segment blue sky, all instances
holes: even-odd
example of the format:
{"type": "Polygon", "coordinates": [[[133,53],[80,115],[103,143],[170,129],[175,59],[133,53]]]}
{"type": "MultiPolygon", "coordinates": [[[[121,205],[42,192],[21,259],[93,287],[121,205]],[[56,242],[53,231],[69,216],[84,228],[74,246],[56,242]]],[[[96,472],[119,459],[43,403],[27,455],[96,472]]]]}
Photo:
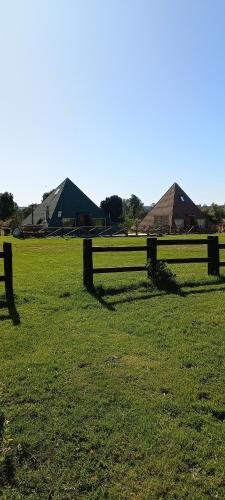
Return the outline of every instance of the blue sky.
{"type": "Polygon", "coordinates": [[[168,187],[176,180],[197,203],[225,202],[225,0],[4,0],[0,0],[0,192],[7,190],[13,192],[16,201],[21,205],[40,201],[43,192],[57,186],[65,177],[69,177],[97,203],[113,193],[127,198],[134,192],[147,204],[157,201],[168,187]]]}

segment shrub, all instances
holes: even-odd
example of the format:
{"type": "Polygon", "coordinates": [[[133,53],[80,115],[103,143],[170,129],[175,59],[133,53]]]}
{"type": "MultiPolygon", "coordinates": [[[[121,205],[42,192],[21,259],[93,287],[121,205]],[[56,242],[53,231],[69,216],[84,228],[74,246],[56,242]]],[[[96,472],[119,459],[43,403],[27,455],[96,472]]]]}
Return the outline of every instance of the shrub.
{"type": "Polygon", "coordinates": [[[180,292],[180,288],[176,280],[176,276],[167,265],[166,263],[160,260],[153,264],[150,259],[149,259],[146,265],[148,277],[153,287],[162,290],[167,291],[172,293],[176,293],[180,292]]]}

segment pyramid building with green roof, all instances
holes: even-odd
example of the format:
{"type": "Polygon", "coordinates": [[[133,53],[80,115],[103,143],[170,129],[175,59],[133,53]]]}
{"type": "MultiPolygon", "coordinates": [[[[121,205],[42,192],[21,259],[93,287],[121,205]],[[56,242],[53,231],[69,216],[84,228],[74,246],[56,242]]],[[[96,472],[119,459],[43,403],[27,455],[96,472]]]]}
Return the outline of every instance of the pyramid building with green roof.
{"type": "Polygon", "coordinates": [[[44,224],[50,227],[55,227],[66,226],[70,227],[79,226],[84,226],[105,225],[105,216],[103,211],[89,198],[67,177],[41,204],[37,206],[33,213],[28,216],[23,222],[23,226],[32,224],[35,225],[44,224]]]}

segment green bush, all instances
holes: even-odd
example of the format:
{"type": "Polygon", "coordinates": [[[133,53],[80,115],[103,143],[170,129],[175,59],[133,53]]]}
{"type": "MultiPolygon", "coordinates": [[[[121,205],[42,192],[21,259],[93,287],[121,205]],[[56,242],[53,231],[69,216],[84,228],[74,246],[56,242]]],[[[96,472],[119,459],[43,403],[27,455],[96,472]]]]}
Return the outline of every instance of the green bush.
{"type": "Polygon", "coordinates": [[[153,287],[162,290],[167,291],[173,293],[177,293],[181,291],[176,279],[176,276],[167,265],[165,262],[159,260],[154,265],[149,258],[146,265],[148,277],[153,287]]]}

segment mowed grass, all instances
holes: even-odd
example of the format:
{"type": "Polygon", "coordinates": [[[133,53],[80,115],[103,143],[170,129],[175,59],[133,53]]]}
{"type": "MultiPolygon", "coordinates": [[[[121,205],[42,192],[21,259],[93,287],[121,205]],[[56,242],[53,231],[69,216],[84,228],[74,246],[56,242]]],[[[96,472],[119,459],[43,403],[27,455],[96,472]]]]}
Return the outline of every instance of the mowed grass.
{"type": "MultiPolygon", "coordinates": [[[[97,295],[90,295],[82,286],[82,239],[10,240],[13,244],[16,305],[21,324],[15,325],[4,307],[2,294],[0,313],[0,348],[1,352],[0,375],[1,405],[5,420],[0,427],[0,437],[4,433],[2,454],[5,468],[0,483],[0,495],[7,499],[33,498],[54,499],[84,498],[89,499],[182,499],[225,498],[224,464],[225,460],[225,281],[207,276],[207,265],[173,265],[183,292],[180,296],[149,289],[146,273],[132,273],[95,276],[97,295]]],[[[146,261],[144,252],[95,254],[95,266],[137,265],[146,261]]],[[[206,247],[160,247],[159,256],[206,256],[206,247]]],[[[143,238],[108,238],[94,240],[94,245],[143,244],[143,238]]]]}

